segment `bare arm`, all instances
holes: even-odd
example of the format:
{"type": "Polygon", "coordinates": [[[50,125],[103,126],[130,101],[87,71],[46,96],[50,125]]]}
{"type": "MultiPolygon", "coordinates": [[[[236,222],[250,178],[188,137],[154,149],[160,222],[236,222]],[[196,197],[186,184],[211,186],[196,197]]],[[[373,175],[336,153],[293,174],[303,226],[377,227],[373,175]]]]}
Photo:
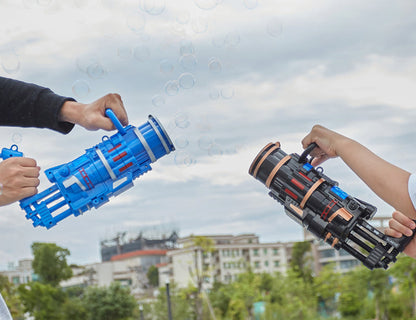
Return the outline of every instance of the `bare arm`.
{"type": "Polygon", "coordinates": [[[337,133],[321,126],[317,125],[312,128],[310,133],[302,140],[303,148],[314,142],[318,144],[319,149],[313,151],[310,155],[316,157],[311,165],[318,165],[327,159],[339,156],[379,197],[396,209],[412,219],[416,219],[416,211],[413,205],[408,192],[408,182],[410,173],[382,159],[358,142],[337,133]]]}

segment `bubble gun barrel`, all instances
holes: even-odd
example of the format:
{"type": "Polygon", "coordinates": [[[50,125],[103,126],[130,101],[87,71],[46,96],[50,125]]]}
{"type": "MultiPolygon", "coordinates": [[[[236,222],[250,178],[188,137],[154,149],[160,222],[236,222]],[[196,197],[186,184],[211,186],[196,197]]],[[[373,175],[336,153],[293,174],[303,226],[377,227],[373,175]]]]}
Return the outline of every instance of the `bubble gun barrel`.
{"type": "Polygon", "coordinates": [[[111,109],[107,109],[106,114],[112,121],[119,132],[110,137],[104,135],[102,142],[93,147],[86,150],[85,154],[70,162],[45,170],[46,176],[53,185],[44,191],[20,201],[20,206],[26,213],[26,218],[32,220],[35,227],[42,226],[48,229],[54,226],[60,221],[71,215],[77,216],[93,208],[98,208],[107,202],[111,196],[116,196],[133,186],[133,180],[137,178],[151,169],[151,163],[175,150],[174,146],[166,132],[158,120],[150,115],[147,122],[137,128],[130,125],[123,127],[111,109]]]}
{"type": "Polygon", "coordinates": [[[248,173],[261,182],[270,190],[269,195],[283,205],[287,215],[315,235],[318,239],[323,240],[338,250],[343,249],[359,260],[369,269],[378,268],[388,269],[389,263],[396,261],[396,257],[405,247],[413,237],[392,238],[386,235],[365,221],[373,217],[376,211],[375,207],[361,200],[352,197],[338,187],[338,183],[323,174],[322,168],[314,168],[307,159],[308,154],[316,147],[314,143],[307,147],[301,156],[294,154],[288,155],[280,147],[280,142],[267,144],[255,158],[248,173]]]}

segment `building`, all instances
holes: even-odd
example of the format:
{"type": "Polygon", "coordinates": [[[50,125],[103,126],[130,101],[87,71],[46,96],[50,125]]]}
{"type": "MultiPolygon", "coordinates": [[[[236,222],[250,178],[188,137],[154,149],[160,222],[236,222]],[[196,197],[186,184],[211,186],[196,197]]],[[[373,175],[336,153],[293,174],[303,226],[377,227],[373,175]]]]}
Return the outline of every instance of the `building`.
{"type": "Polygon", "coordinates": [[[32,259],[25,259],[19,261],[17,267],[13,264],[9,264],[8,270],[0,272],[0,274],[7,277],[11,283],[18,285],[18,284],[22,284],[37,280],[37,276],[34,273],[32,267],[32,259]]]}
{"type": "Polygon", "coordinates": [[[126,239],[127,232],[122,232],[118,233],[115,237],[110,239],[106,239],[100,242],[101,259],[103,262],[111,260],[113,256],[119,255],[142,250],[167,250],[175,248],[178,237],[177,233],[174,231],[167,237],[159,232],[156,236],[146,236],[142,233],[130,239],[126,239]]]}
{"type": "Polygon", "coordinates": [[[285,273],[290,259],[293,243],[260,243],[258,237],[254,234],[245,234],[236,236],[230,235],[212,235],[202,236],[213,240],[213,247],[211,252],[205,252],[199,247],[194,244],[195,236],[184,237],[178,240],[179,249],[171,250],[167,252],[168,264],[159,266],[159,280],[160,286],[168,280],[173,281],[180,287],[185,287],[191,284],[196,285],[200,280],[205,288],[210,288],[215,281],[227,283],[236,280],[239,274],[246,271],[250,267],[254,272],[259,273],[264,272],[271,273],[278,272],[285,273]]]}

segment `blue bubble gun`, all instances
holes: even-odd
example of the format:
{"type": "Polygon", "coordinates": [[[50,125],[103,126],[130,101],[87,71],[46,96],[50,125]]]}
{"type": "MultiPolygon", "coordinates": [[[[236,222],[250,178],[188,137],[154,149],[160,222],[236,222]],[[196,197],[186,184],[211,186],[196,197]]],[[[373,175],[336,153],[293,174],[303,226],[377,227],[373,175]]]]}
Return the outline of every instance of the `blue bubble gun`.
{"type": "Polygon", "coordinates": [[[70,162],[45,170],[46,176],[53,185],[39,194],[20,200],[20,207],[25,210],[27,219],[32,219],[34,227],[42,226],[48,229],[54,226],[60,221],[71,215],[78,216],[84,212],[93,208],[98,208],[109,201],[109,197],[118,195],[133,186],[133,180],[137,178],[151,169],[151,163],[175,150],[174,146],[166,132],[158,120],[150,114],[147,122],[139,127],[129,126],[123,127],[111,109],[107,109],[106,113],[119,132],[110,137],[104,135],[102,142],[93,147],[86,150],[85,154],[70,162]]]}

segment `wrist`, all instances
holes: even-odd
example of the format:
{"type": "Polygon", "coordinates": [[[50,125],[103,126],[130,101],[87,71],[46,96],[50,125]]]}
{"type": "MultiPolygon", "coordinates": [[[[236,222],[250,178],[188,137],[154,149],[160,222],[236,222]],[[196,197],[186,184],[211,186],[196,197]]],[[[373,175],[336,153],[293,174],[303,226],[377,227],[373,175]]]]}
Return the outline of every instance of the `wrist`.
{"type": "Polygon", "coordinates": [[[75,101],[65,101],[63,105],[58,116],[58,120],[61,122],[67,122],[75,124],[79,122],[78,120],[81,114],[81,110],[83,106],[84,105],[80,103],[75,101]]]}

